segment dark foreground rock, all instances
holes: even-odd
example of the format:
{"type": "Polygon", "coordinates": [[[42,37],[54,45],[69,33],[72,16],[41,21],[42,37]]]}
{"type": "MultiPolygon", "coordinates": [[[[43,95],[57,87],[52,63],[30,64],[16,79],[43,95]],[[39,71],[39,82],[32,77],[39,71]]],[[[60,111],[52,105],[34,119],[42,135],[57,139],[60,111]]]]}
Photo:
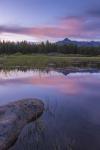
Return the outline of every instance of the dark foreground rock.
{"type": "Polygon", "coordinates": [[[1,106],[0,109],[0,150],[7,150],[15,141],[20,133],[22,129],[27,123],[36,119],[41,115],[44,109],[44,105],[40,100],[34,99],[25,99],[15,102],[11,103],[5,106],[1,106]]]}

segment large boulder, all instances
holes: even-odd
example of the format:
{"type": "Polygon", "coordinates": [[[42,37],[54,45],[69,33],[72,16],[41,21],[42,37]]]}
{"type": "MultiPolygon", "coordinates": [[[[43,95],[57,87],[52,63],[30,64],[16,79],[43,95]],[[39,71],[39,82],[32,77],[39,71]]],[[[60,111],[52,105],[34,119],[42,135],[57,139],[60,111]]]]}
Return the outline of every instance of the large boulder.
{"type": "Polygon", "coordinates": [[[44,109],[44,105],[40,100],[34,99],[23,99],[25,100],[21,100],[14,102],[13,102],[5,106],[0,106],[0,150],[5,150],[9,148],[15,141],[20,133],[22,129],[27,123],[36,119],[41,115],[44,109]]]}

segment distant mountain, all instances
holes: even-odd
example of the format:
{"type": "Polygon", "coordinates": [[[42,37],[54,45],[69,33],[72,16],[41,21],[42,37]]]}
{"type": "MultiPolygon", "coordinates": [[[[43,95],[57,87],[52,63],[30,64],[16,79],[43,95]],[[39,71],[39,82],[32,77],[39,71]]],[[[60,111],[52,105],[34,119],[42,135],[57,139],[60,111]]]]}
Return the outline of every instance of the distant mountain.
{"type": "Polygon", "coordinates": [[[67,45],[74,44],[78,46],[92,46],[97,47],[95,46],[100,46],[100,42],[98,41],[89,41],[91,42],[85,41],[73,41],[67,38],[64,39],[64,40],[56,42],[57,45],[67,45]]]}

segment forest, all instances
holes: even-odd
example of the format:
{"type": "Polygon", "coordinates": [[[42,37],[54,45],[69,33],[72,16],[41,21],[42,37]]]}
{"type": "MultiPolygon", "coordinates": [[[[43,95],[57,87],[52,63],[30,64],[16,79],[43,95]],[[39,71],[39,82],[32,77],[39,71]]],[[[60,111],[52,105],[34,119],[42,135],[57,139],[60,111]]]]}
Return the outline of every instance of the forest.
{"type": "Polygon", "coordinates": [[[94,46],[88,47],[85,46],[79,47],[76,45],[71,44],[69,45],[58,45],[55,43],[50,43],[49,41],[45,42],[37,43],[33,43],[24,41],[20,42],[10,42],[0,41],[0,55],[7,54],[7,55],[19,53],[24,54],[56,54],[54,53],[59,54],[77,54],[85,56],[96,56],[100,55],[100,47],[92,47],[94,46]]]}

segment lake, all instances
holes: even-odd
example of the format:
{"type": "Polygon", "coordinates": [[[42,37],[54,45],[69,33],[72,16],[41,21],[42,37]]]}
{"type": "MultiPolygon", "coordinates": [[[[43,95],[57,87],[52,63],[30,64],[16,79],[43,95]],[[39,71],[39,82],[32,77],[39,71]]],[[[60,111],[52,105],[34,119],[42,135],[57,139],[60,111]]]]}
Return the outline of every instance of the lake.
{"type": "Polygon", "coordinates": [[[20,71],[16,70],[10,71],[6,71],[0,70],[0,105],[4,105],[10,102],[25,98],[36,98],[40,99],[44,102],[45,106],[45,110],[43,114],[39,119],[34,122],[29,123],[22,131],[18,139],[14,145],[11,150],[68,150],[100,150],[100,72],[93,71],[93,72],[84,71],[82,72],[71,72],[65,73],[59,70],[52,70],[46,71],[34,70],[20,71]]]}

